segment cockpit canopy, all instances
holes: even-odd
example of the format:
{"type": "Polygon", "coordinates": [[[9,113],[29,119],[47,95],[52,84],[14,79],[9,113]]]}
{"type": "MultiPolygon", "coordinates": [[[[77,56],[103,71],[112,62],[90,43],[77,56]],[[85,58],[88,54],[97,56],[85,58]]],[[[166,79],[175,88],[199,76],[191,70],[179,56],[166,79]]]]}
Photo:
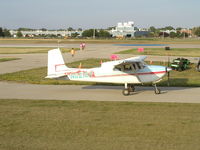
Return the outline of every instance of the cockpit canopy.
{"type": "Polygon", "coordinates": [[[114,70],[119,71],[125,71],[123,72],[130,71],[136,71],[144,68],[146,65],[144,62],[134,62],[130,63],[125,64],[127,63],[124,64],[121,64],[114,67],[114,70]]]}

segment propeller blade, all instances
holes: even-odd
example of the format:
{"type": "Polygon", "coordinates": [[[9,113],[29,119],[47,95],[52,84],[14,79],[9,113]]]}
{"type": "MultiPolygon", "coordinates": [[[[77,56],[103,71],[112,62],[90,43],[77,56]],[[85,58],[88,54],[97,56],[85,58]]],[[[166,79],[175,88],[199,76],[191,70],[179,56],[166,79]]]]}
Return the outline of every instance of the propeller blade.
{"type": "Polygon", "coordinates": [[[171,68],[166,67],[167,77],[168,78],[167,81],[167,85],[170,86],[170,74],[171,68]]]}
{"type": "Polygon", "coordinates": [[[170,86],[170,72],[168,72],[168,86],[170,86]]]}
{"type": "Polygon", "coordinates": [[[168,84],[167,82],[168,86],[170,86],[170,74],[171,68],[167,68],[170,66],[170,59],[168,55],[168,67],[166,67],[167,74],[168,80],[168,84]]]}

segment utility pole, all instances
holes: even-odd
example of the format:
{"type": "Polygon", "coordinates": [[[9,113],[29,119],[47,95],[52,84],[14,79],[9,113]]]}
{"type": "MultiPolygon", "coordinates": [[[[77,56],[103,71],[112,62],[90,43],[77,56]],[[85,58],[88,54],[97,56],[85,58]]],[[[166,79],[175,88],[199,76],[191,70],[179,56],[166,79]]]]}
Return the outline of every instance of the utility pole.
{"type": "Polygon", "coordinates": [[[163,40],[164,38],[164,30],[163,32],[163,40]]]}
{"type": "Polygon", "coordinates": [[[95,39],[95,29],[93,29],[93,39],[95,39]]]}

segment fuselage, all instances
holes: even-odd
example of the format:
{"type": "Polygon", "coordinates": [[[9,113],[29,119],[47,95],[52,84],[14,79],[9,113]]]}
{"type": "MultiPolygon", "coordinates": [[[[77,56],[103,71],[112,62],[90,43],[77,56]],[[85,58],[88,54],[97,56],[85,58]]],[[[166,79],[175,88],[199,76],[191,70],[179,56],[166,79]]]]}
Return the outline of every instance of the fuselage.
{"type": "Polygon", "coordinates": [[[124,70],[122,71],[115,68],[111,68],[101,67],[97,68],[87,69],[69,68],[71,69],[69,71],[65,71],[66,79],[68,79],[76,81],[84,81],[95,82],[114,83],[123,83],[121,84],[128,83],[137,84],[141,83],[154,82],[160,80],[166,73],[166,67],[162,66],[149,65],[145,65],[144,68],[136,70],[131,70],[133,69],[128,70],[124,70]]]}

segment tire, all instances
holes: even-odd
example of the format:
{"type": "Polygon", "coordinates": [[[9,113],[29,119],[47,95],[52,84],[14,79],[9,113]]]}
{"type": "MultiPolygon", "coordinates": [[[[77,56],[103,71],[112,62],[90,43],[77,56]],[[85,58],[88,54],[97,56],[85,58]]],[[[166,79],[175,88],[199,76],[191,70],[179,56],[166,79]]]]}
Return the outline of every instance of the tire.
{"type": "Polygon", "coordinates": [[[122,92],[123,95],[126,96],[130,95],[130,93],[129,89],[124,89],[122,92]]]}
{"type": "Polygon", "coordinates": [[[155,92],[155,94],[160,94],[161,92],[161,90],[160,89],[156,89],[155,92]]]}
{"type": "Polygon", "coordinates": [[[134,92],[135,91],[135,87],[132,85],[128,88],[130,92],[134,92]]]}

